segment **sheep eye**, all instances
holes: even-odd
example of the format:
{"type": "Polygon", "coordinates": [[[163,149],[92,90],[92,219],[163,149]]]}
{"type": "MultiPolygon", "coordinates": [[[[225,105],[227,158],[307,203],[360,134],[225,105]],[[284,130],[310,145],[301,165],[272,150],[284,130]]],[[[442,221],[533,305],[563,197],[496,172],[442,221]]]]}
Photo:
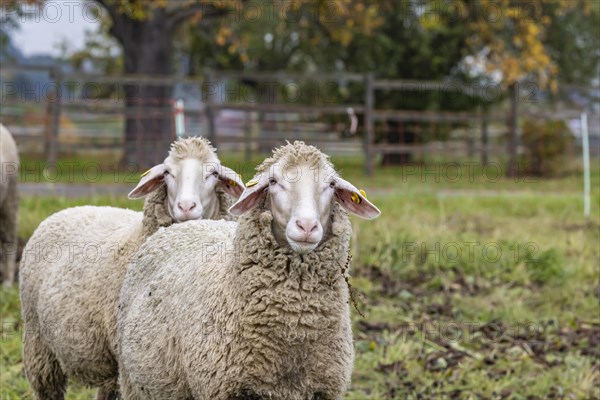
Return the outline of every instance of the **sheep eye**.
{"type": "Polygon", "coordinates": [[[278,184],[277,183],[277,182],[275,178],[270,178],[269,180],[269,184],[272,185],[278,184]]]}
{"type": "Polygon", "coordinates": [[[329,184],[329,185],[330,188],[334,188],[336,186],[336,182],[335,181],[331,181],[329,184]]]}
{"type": "Polygon", "coordinates": [[[163,179],[167,182],[172,182],[174,180],[175,176],[171,173],[169,171],[165,171],[163,174],[163,179]]]}
{"type": "Polygon", "coordinates": [[[213,171],[212,174],[214,177],[218,178],[219,175],[217,171],[213,171]]]}

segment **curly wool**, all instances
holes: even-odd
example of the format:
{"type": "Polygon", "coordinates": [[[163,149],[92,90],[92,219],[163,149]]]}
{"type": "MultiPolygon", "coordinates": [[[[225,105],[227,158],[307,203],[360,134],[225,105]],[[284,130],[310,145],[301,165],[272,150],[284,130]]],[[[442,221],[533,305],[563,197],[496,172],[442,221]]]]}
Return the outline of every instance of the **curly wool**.
{"type": "Polygon", "coordinates": [[[353,362],[353,350],[346,281],[340,270],[347,261],[351,227],[346,212],[335,203],[333,207],[330,236],[314,251],[303,255],[294,252],[287,246],[280,246],[271,232],[272,215],[266,203],[242,217],[238,224],[220,221],[196,221],[160,230],[144,244],[128,271],[122,288],[118,319],[120,387],[126,399],[243,399],[266,398],[275,400],[340,399],[349,385],[353,362]]]}
{"type": "Polygon", "coordinates": [[[174,221],[168,210],[168,194],[166,185],[163,185],[145,197],[143,209],[143,234],[144,238],[148,238],[157,231],[160,227],[164,227],[172,225],[174,221]]]}
{"type": "MultiPolygon", "coordinates": [[[[156,232],[159,228],[169,226],[175,223],[175,221],[169,212],[168,195],[166,186],[164,184],[146,197],[143,209],[143,239],[146,239],[156,232]]],[[[217,219],[232,220],[233,216],[227,211],[232,204],[232,200],[222,189],[217,189],[217,194],[219,206],[214,215],[208,217],[208,219],[217,219]]]]}
{"type": "Polygon", "coordinates": [[[2,174],[0,181],[0,280],[6,285],[16,284],[17,266],[16,259],[18,243],[17,238],[18,214],[19,205],[18,186],[18,173],[19,159],[17,147],[13,138],[9,131],[0,123],[0,164],[2,167],[2,174]]]}
{"type": "Polygon", "coordinates": [[[200,160],[209,160],[215,157],[216,149],[211,145],[210,141],[203,137],[189,137],[187,138],[179,139],[171,144],[171,146],[168,157],[176,161],[180,161],[186,158],[196,158],[200,160]]]}
{"type": "Polygon", "coordinates": [[[328,156],[315,147],[310,145],[306,145],[303,141],[294,141],[294,142],[280,147],[273,150],[273,155],[263,161],[260,165],[256,167],[256,172],[264,172],[269,170],[275,163],[285,161],[286,167],[297,166],[304,162],[315,166],[319,165],[333,168],[328,156]]]}

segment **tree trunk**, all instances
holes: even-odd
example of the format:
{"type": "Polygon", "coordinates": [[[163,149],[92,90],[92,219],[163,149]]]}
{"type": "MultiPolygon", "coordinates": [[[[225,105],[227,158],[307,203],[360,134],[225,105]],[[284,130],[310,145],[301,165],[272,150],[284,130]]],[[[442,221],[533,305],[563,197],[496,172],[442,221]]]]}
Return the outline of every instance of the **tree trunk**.
{"type": "MultiPolygon", "coordinates": [[[[132,83],[125,85],[125,126],[122,162],[130,168],[133,163],[138,169],[145,169],[162,162],[166,156],[170,143],[175,138],[171,103],[172,85],[165,85],[132,83]]],[[[126,74],[137,74],[161,76],[169,76],[172,71],[172,28],[164,9],[156,8],[149,16],[142,20],[130,18],[126,15],[109,8],[113,22],[111,32],[122,45],[125,64],[124,69],[126,74]]]]}
{"type": "MultiPolygon", "coordinates": [[[[121,44],[125,61],[125,73],[164,76],[171,76],[173,54],[172,35],[177,26],[189,18],[200,15],[204,18],[227,15],[229,8],[224,6],[227,2],[213,4],[202,2],[189,3],[181,1],[173,1],[164,6],[152,6],[149,2],[130,0],[129,4],[143,7],[149,13],[141,18],[134,15],[123,2],[111,0],[94,0],[107,10],[113,22],[110,32],[121,44]]],[[[172,92],[172,85],[143,84],[130,84],[125,86],[125,135],[122,161],[127,164],[133,163],[139,168],[147,168],[162,162],[175,135],[171,100],[172,92]]]]}
{"type": "MultiPolygon", "coordinates": [[[[126,88],[126,113],[125,136],[123,158],[124,163],[135,163],[141,168],[147,168],[160,163],[166,156],[169,144],[175,137],[173,129],[171,100],[172,86],[166,85],[133,84],[126,88]]],[[[125,74],[140,74],[168,76],[171,72],[172,52],[172,44],[169,30],[166,25],[164,13],[157,9],[148,19],[137,23],[140,25],[135,34],[124,41],[125,69],[125,74]]]]}

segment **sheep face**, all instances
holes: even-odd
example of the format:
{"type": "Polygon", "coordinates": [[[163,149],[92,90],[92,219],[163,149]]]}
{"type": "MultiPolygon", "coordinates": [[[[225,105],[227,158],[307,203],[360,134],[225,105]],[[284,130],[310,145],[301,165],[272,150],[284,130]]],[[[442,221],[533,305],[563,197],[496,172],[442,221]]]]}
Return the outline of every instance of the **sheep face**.
{"type": "Polygon", "coordinates": [[[288,243],[293,250],[302,253],[313,250],[322,240],[324,231],[328,228],[329,217],[333,203],[334,190],[330,179],[331,173],[330,168],[312,168],[308,165],[281,164],[277,163],[271,167],[269,173],[268,190],[273,218],[273,231],[274,235],[280,243],[288,243]]]}
{"type": "MultiPolygon", "coordinates": [[[[202,147],[202,153],[196,149],[190,150],[188,145],[185,153],[176,153],[177,147],[173,148],[163,163],[155,166],[141,176],[142,178],[134,190],[129,194],[129,198],[140,198],[165,185],[166,185],[168,203],[168,212],[175,222],[209,218],[214,215],[219,208],[219,201],[217,189],[221,189],[236,199],[241,195],[244,185],[239,176],[232,170],[222,165],[214,153],[202,147]]],[[[173,145],[182,145],[179,141],[173,145]]]]}
{"type": "Polygon", "coordinates": [[[369,219],[377,217],[381,212],[367,200],[364,193],[339,176],[325,155],[312,146],[307,146],[300,142],[296,142],[276,151],[274,157],[265,161],[254,179],[247,183],[247,187],[238,201],[229,209],[233,215],[240,215],[254,207],[266,198],[273,216],[273,234],[280,244],[286,244],[299,253],[306,253],[315,249],[323,239],[324,233],[328,231],[333,202],[337,202],[347,210],[361,217],[369,219]],[[288,153],[281,151],[287,148],[288,153]]]}
{"type": "Polygon", "coordinates": [[[228,168],[221,165],[216,159],[206,162],[193,158],[188,158],[175,162],[169,159],[165,160],[165,168],[164,181],[167,187],[170,216],[177,222],[190,220],[210,218],[219,208],[219,201],[216,188],[223,188],[236,198],[240,195],[243,189],[243,184],[234,172],[228,168]]]}

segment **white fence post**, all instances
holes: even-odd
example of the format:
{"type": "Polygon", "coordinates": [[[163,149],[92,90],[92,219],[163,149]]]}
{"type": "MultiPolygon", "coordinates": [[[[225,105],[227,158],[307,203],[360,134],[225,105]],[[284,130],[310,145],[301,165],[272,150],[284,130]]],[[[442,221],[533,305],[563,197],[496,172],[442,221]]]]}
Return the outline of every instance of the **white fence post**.
{"type": "Polygon", "coordinates": [[[590,215],[590,192],[591,188],[590,179],[590,156],[589,141],[588,122],[587,113],[583,112],[581,115],[582,143],[583,158],[584,186],[584,217],[588,218],[590,215]]]}
{"type": "Polygon", "coordinates": [[[176,134],[177,138],[182,138],[185,134],[185,124],[184,105],[184,101],[181,99],[177,99],[174,105],[175,126],[176,134]]]}

